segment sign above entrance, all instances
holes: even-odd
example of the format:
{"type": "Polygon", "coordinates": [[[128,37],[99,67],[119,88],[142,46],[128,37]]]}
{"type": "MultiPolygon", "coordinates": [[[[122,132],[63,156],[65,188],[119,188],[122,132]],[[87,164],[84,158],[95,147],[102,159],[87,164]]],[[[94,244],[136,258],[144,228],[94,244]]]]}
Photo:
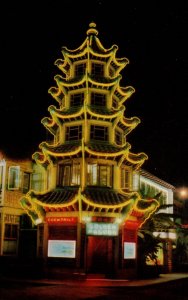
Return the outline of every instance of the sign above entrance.
{"type": "Polygon", "coordinates": [[[114,223],[106,223],[92,222],[90,223],[86,223],[86,233],[87,235],[102,236],[118,236],[118,224],[114,223]]]}
{"type": "Polygon", "coordinates": [[[75,217],[46,217],[45,221],[49,224],[76,224],[77,222],[77,218],[75,217]]]}

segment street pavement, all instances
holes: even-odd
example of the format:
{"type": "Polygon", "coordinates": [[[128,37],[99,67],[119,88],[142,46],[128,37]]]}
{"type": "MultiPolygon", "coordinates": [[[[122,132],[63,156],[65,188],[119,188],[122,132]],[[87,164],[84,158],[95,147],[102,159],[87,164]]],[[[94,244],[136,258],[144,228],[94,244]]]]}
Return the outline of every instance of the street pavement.
{"type": "Polygon", "coordinates": [[[43,278],[44,279],[19,278],[7,276],[0,276],[0,300],[73,300],[132,300],[138,300],[142,299],[149,300],[164,300],[168,299],[175,300],[187,300],[188,298],[187,288],[188,284],[188,273],[171,273],[169,274],[161,274],[158,278],[133,280],[94,278],[85,278],[63,279],[59,280],[43,278]]]}
{"type": "Polygon", "coordinates": [[[1,283],[4,282],[17,282],[17,283],[21,282],[25,282],[25,283],[37,285],[37,284],[52,285],[65,285],[72,286],[70,285],[88,287],[90,286],[95,287],[126,287],[124,286],[133,287],[137,287],[153,285],[170,282],[174,282],[180,280],[188,279],[188,273],[168,273],[166,274],[160,274],[159,277],[155,278],[143,279],[133,279],[129,280],[125,279],[111,279],[101,278],[71,279],[49,279],[45,278],[39,279],[28,279],[12,277],[0,276],[0,279],[1,283]]]}

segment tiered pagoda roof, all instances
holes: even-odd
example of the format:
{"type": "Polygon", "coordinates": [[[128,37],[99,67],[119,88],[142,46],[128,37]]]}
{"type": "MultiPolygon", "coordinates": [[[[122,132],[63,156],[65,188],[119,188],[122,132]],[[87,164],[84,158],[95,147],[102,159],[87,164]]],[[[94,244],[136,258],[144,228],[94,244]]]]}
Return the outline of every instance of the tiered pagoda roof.
{"type": "MultiPolygon", "coordinates": [[[[121,76],[120,72],[130,61],[126,58],[117,58],[116,55],[118,48],[115,44],[109,50],[104,48],[97,36],[98,32],[94,23],[91,23],[87,32],[87,36],[81,46],[74,50],[70,50],[65,47],[62,48],[63,59],[56,60],[55,64],[63,74],[54,76],[56,87],[50,87],[49,92],[58,103],[58,107],[53,105],[49,106],[48,110],[51,116],[42,119],[42,123],[55,139],[60,131],[61,135],[58,141],[42,142],[39,146],[39,151],[33,154],[33,159],[40,165],[46,167],[67,159],[79,158],[83,160],[90,158],[116,162],[119,167],[123,164],[130,167],[134,170],[139,169],[147,158],[146,154],[142,152],[137,154],[130,152],[131,146],[126,139],[127,135],[140,123],[140,119],[136,117],[129,118],[125,117],[125,111],[124,102],[136,91],[132,86],[120,87],[121,76]],[[101,126],[108,126],[112,130],[114,135],[116,128],[124,133],[124,143],[118,144],[112,139],[105,141],[99,141],[88,137],[86,133],[89,121],[94,123],[100,122],[101,126]],[[71,123],[77,122],[83,128],[82,137],[77,140],[66,141],[63,137],[63,130],[71,123]],[[99,103],[95,106],[91,101],[89,94],[93,92],[108,95],[106,107],[99,103]],[[93,74],[91,68],[91,61],[104,66],[104,74],[93,74]],[[76,92],[84,95],[79,104],[71,106],[70,101],[70,97],[76,92]],[[83,74],[75,74],[75,68],[79,62],[83,62],[83,74]]],[[[22,206],[30,213],[32,218],[43,218],[47,211],[64,211],[79,212],[79,216],[83,211],[112,212],[122,213],[126,220],[129,215],[132,219],[137,215],[143,223],[145,216],[154,211],[158,204],[156,200],[144,203],[137,192],[125,192],[111,188],[99,187],[91,187],[87,186],[63,187],[40,193],[30,191],[22,200],[22,206]]]]}

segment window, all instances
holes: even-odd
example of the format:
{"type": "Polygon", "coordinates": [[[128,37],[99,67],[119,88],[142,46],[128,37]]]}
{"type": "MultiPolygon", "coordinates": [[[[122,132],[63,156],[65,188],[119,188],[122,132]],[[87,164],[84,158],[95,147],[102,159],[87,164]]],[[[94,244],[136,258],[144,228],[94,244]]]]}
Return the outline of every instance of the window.
{"type": "Polygon", "coordinates": [[[97,63],[92,63],[92,67],[91,71],[92,75],[100,76],[104,76],[104,68],[103,64],[97,63]]]}
{"type": "Polygon", "coordinates": [[[43,190],[44,189],[44,185],[42,177],[42,173],[34,173],[30,176],[32,176],[31,179],[31,189],[36,190],[34,191],[39,191],[39,192],[43,190]]]}
{"type": "Polygon", "coordinates": [[[3,180],[4,166],[0,165],[0,191],[2,189],[3,181],[3,180]]]}
{"type": "Polygon", "coordinates": [[[81,139],[82,137],[82,126],[80,125],[81,126],[76,126],[66,127],[66,141],[77,140],[81,139]]]}
{"type": "Polygon", "coordinates": [[[99,184],[102,186],[109,186],[111,185],[110,181],[111,177],[111,170],[110,166],[98,166],[99,180],[99,184]]]}
{"type": "Polygon", "coordinates": [[[91,93],[91,105],[98,106],[106,107],[106,96],[105,94],[95,93],[91,93]]]}
{"type": "Polygon", "coordinates": [[[22,187],[23,189],[23,193],[27,193],[30,187],[30,173],[23,172],[23,183],[22,187]]]}
{"type": "Polygon", "coordinates": [[[71,177],[71,166],[69,165],[67,165],[63,167],[62,174],[62,185],[64,186],[68,186],[70,185],[71,177]]]}
{"type": "Polygon", "coordinates": [[[101,126],[91,125],[91,134],[90,132],[91,139],[102,141],[108,141],[108,127],[101,126]]]}
{"type": "Polygon", "coordinates": [[[71,185],[80,185],[80,164],[73,164],[72,169],[72,176],[71,185]]]}
{"type": "Polygon", "coordinates": [[[59,165],[58,174],[58,186],[69,186],[80,185],[80,164],[78,163],[73,163],[75,164],[59,165]]]}
{"type": "Polygon", "coordinates": [[[87,173],[87,184],[90,185],[97,185],[97,164],[88,164],[87,173]]]}
{"type": "Polygon", "coordinates": [[[10,167],[9,168],[8,184],[8,189],[11,190],[19,189],[20,179],[20,167],[18,166],[12,166],[10,167]]]}
{"type": "Polygon", "coordinates": [[[90,185],[108,186],[112,186],[112,167],[107,165],[106,165],[88,164],[87,171],[87,184],[90,185]]]}
{"type": "Polygon", "coordinates": [[[78,93],[80,94],[75,94],[71,95],[70,102],[70,108],[73,106],[79,106],[83,105],[84,97],[84,93],[78,93]]]}
{"type": "Polygon", "coordinates": [[[4,238],[7,239],[17,239],[18,235],[18,225],[16,224],[5,224],[5,231],[4,238]]]}
{"type": "Polygon", "coordinates": [[[130,169],[128,168],[122,168],[121,171],[121,188],[124,189],[130,190],[131,189],[132,179],[132,173],[130,169]]]}
{"type": "Polygon", "coordinates": [[[77,64],[75,67],[75,76],[80,76],[85,74],[86,70],[86,64],[84,63],[80,63],[82,64],[77,64]]]}
{"type": "Polygon", "coordinates": [[[17,250],[17,246],[18,232],[18,225],[16,224],[5,224],[4,242],[3,245],[3,254],[6,255],[6,254],[9,255],[11,254],[12,255],[16,254],[17,250]]]}
{"type": "Polygon", "coordinates": [[[2,165],[0,165],[0,205],[2,203],[3,197],[4,182],[4,173],[5,167],[2,165]]]}

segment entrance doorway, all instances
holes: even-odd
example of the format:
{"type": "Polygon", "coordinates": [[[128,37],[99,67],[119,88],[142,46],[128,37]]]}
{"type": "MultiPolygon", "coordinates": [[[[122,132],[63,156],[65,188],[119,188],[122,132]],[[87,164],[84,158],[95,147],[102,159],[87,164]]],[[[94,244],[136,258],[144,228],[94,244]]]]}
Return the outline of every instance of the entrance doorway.
{"type": "Polygon", "coordinates": [[[104,237],[88,236],[87,251],[87,273],[98,274],[112,275],[114,272],[114,259],[115,245],[115,241],[113,237],[104,237]]]}

